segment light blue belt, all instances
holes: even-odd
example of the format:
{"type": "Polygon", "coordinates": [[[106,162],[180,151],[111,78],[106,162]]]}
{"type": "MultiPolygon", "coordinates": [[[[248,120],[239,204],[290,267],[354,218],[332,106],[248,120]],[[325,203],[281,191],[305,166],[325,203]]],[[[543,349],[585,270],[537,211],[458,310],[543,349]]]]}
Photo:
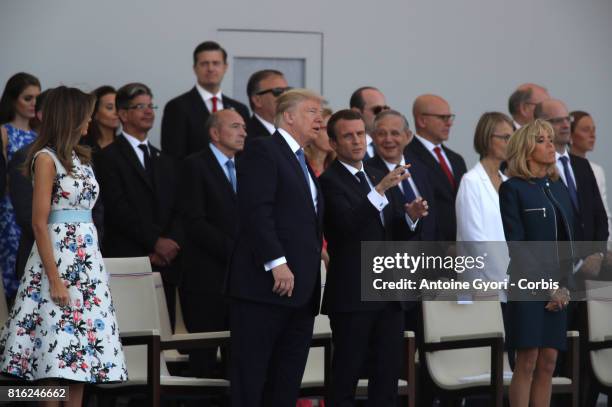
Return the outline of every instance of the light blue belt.
{"type": "Polygon", "coordinates": [[[48,224],[67,223],[92,223],[92,210],[56,210],[50,212],[48,220],[48,224]]]}

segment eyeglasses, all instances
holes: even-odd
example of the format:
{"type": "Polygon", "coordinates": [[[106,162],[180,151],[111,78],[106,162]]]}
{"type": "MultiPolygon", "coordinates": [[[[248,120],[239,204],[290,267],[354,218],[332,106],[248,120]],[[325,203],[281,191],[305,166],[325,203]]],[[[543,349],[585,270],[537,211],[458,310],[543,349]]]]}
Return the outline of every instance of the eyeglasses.
{"type": "Polygon", "coordinates": [[[127,107],[127,110],[135,110],[142,111],[146,109],[156,110],[158,107],[157,105],[151,104],[147,104],[142,103],[133,105],[127,107]]]}
{"type": "Polygon", "coordinates": [[[374,115],[377,115],[383,111],[389,110],[391,109],[390,106],[386,105],[379,105],[371,107],[371,110],[374,115]]]}
{"type": "Polygon", "coordinates": [[[273,97],[278,97],[284,93],[292,89],[292,87],[274,87],[276,88],[272,88],[259,91],[254,94],[259,95],[263,95],[267,93],[272,93],[273,97]]]}
{"type": "Polygon", "coordinates": [[[564,117],[558,117],[546,119],[546,121],[553,125],[556,125],[561,124],[565,121],[570,124],[574,121],[572,120],[574,120],[572,116],[566,116],[564,117]]]}
{"type": "Polygon", "coordinates": [[[500,139],[506,142],[508,142],[511,137],[511,135],[509,134],[502,134],[504,135],[496,134],[492,134],[491,137],[500,139]]]}
{"type": "Polygon", "coordinates": [[[426,113],[422,113],[423,116],[428,116],[435,117],[443,121],[444,122],[453,122],[456,116],[455,114],[438,114],[426,113]]]}

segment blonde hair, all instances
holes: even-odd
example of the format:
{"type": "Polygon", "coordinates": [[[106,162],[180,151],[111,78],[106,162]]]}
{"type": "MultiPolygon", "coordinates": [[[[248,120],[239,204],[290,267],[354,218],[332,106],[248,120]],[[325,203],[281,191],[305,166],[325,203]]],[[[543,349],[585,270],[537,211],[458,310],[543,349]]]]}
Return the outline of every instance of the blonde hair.
{"type": "Polygon", "coordinates": [[[288,91],[279,96],[276,102],[276,112],[274,120],[275,127],[279,127],[282,122],[284,112],[293,110],[300,103],[306,100],[315,100],[323,104],[323,98],[315,92],[305,89],[297,88],[288,91]]]}
{"type": "MultiPolygon", "coordinates": [[[[543,133],[550,135],[554,139],[554,131],[551,125],[547,121],[540,119],[529,123],[522,127],[513,134],[508,144],[506,153],[508,166],[507,171],[508,176],[513,177],[518,177],[524,179],[528,179],[537,177],[529,170],[528,161],[535,149],[539,135],[543,133]]],[[[552,162],[547,169],[546,175],[556,181],[559,177],[556,164],[552,162]]]]}
{"type": "Polygon", "coordinates": [[[512,121],[506,114],[499,112],[485,112],[480,118],[475,129],[474,142],[474,149],[479,155],[481,160],[489,154],[489,150],[495,129],[496,126],[501,123],[507,123],[512,129],[513,127],[512,121]]]}

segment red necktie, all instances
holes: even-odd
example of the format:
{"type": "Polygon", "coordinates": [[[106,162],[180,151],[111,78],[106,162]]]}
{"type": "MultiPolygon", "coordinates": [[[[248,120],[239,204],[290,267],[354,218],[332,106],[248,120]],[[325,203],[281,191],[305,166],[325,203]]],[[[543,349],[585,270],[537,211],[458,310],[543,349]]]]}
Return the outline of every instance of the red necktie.
{"type": "Polygon", "coordinates": [[[456,187],[454,177],[449,167],[447,162],[444,157],[441,153],[441,150],[439,146],[438,146],[433,149],[437,157],[442,170],[445,174],[449,181],[453,189],[456,187]]]}
{"type": "Polygon", "coordinates": [[[212,102],[212,113],[218,112],[217,111],[217,104],[218,98],[215,96],[214,96],[211,98],[212,102]]]}

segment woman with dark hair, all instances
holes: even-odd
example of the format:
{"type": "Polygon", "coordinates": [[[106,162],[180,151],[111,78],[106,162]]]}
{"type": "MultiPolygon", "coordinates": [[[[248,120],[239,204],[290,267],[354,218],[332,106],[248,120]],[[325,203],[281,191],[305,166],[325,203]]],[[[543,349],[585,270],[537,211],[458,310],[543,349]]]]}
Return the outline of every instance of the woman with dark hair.
{"type": "Polygon", "coordinates": [[[81,141],[82,144],[89,145],[94,153],[102,149],[112,143],[116,136],[116,132],[119,125],[119,118],[117,112],[115,103],[116,91],[112,86],[105,85],[95,89],[92,93],[96,99],[94,110],[91,119],[92,119],[88,133],[81,141]]]}
{"type": "MultiPolygon", "coordinates": [[[[594,149],[596,138],[596,127],[593,119],[591,115],[584,111],[572,111],[570,115],[572,119],[571,124],[570,153],[583,158],[587,158],[586,154],[594,149]]],[[[589,160],[589,163],[594,173],[604,206],[608,217],[609,241],[612,240],[612,219],[607,200],[606,181],[604,169],[599,165],[589,160]]]]}
{"type": "Polygon", "coordinates": [[[329,143],[329,137],[327,131],[327,123],[333,112],[328,108],[324,108],[322,111],[323,124],[316,139],[304,148],[305,155],[311,167],[317,176],[320,176],[336,157],[335,153],[329,143]]]}
{"type": "Polygon", "coordinates": [[[91,154],[90,148],[78,145],[82,135],[86,134],[94,104],[94,97],[77,89],[61,86],[49,92],[43,113],[40,135],[29,150],[24,169],[26,174],[33,178],[32,227],[36,242],[31,251],[13,308],[0,335],[0,372],[29,380],[45,380],[48,385],[69,385],[70,398],[65,405],[81,406],[84,382],[93,383],[121,382],[128,378],[108,284],[108,277],[99,248],[96,229],[92,221],[91,211],[99,195],[99,188],[90,164],[91,154]]]}
{"type": "Polygon", "coordinates": [[[549,406],[551,398],[552,380],[558,352],[566,349],[567,307],[571,297],[568,288],[572,288],[573,262],[573,209],[567,189],[559,177],[556,165],[553,128],[548,122],[539,119],[522,127],[512,135],[506,151],[507,173],[510,178],[502,184],[499,191],[501,215],[506,239],[509,243],[510,263],[508,269],[510,284],[508,292],[506,340],[509,348],[516,350],[516,360],[509,392],[509,400],[512,407],[549,406]],[[550,289],[520,289],[521,285],[550,280],[559,285],[550,289]],[[567,241],[565,248],[560,246],[559,241],[567,241]],[[547,245],[540,242],[552,242],[547,245]]]}
{"type": "MultiPolygon", "coordinates": [[[[14,153],[23,147],[33,142],[37,136],[36,132],[32,129],[31,123],[35,118],[35,108],[36,100],[41,90],[40,82],[37,78],[29,74],[21,72],[14,75],[8,80],[0,100],[0,130],[3,159],[7,164],[12,158],[14,153]]],[[[15,272],[15,265],[20,236],[20,229],[16,223],[14,210],[9,196],[10,190],[0,200],[0,271],[2,275],[7,299],[11,302],[18,286],[18,282],[15,272]]]]}

